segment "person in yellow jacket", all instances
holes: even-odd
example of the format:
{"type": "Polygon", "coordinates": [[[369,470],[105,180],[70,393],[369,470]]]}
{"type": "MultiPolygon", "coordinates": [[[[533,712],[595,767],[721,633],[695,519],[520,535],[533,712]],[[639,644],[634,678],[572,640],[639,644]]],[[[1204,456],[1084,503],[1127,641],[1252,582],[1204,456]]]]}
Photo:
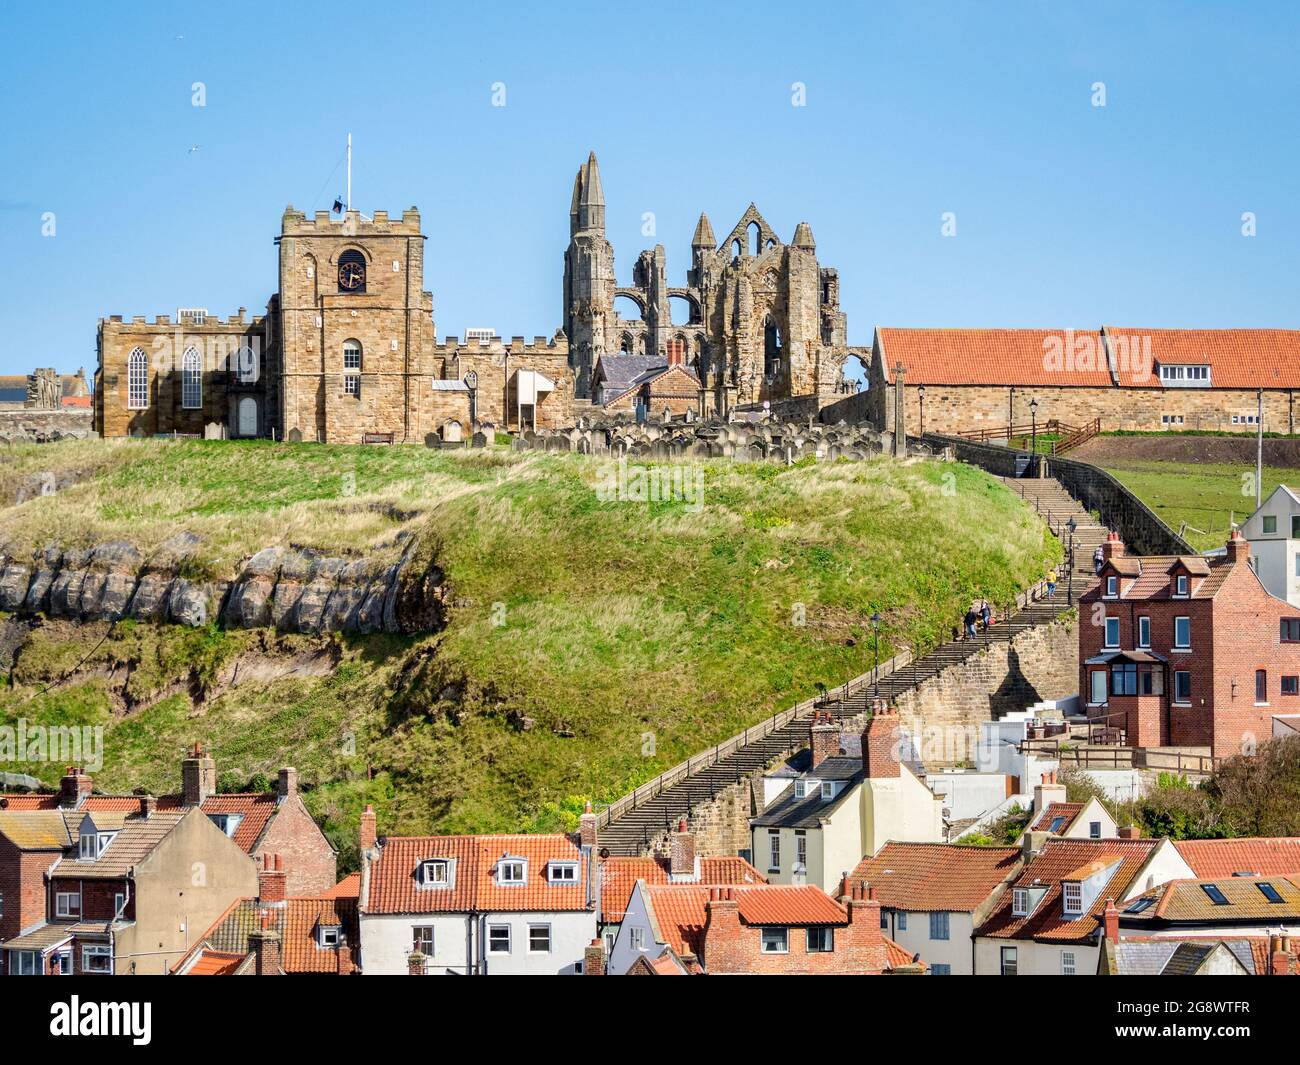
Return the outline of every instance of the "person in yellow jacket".
{"type": "Polygon", "coordinates": [[[1051,568],[1046,575],[1047,593],[1049,598],[1054,596],[1057,583],[1057,572],[1055,568],[1051,568]]]}

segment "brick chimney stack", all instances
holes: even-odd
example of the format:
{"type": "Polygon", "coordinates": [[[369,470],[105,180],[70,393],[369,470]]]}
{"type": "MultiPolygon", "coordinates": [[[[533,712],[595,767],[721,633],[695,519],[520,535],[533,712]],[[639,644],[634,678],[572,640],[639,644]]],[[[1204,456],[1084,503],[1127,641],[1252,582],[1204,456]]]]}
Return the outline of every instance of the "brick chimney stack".
{"type": "Polygon", "coordinates": [[[1118,828],[1118,837],[1122,839],[1141,839],[1141,831],[1140,826],[1134,825],[1129,825],[1118,828]]]}
{"type": "Polygon", "coordinates": [[[344,942],[339,945],[337,952],[337,975],[352,975],[355,969],[355,964],[351,947],[348,943],[344,942]]]}
{"type": "Polygon", "coordinates": [[[217,792],[215,763],[202,743],[195,743],[190,753],[182,762],[182,787],[183,805],[188,807],[201,805],[207,798],[217,792]]]}
{"type": "Polygon", "coordinates": [[[139,800],[139,808],[140,816],[147,821],[157,810],[157,801],[155,797],[151,795],[142,795],[139,800]]]}
{"type": "Polygon", "coordinates": [[[1125,554],[1125,547],[1117,532],[1112,531],[1108,533],[1107,539],[1103,546],[1103,554],[1106,559],[1123,557],[1125,554]]]}
{"type": "Polygon", "coordinates": [[[93,778],[77,766],[68,766],[60,782],[59,807],[75,809],[80,807],[86,797],[91,795],[93,788],[93,778]]]}
{"type": "Polygon", "coordinates": [[[841,746],[840,729],[829,711],[815,711],[810,729],[810,748],[811,754],[810,769],[815,769],[827,758],[839,755],[841,746]]]}
{"type": "Polygon", "coordinates": [[[605,958],[603,945],[599,938],[594,938],[584,951],[584,966],[583,971],[584,975],[592,975],[601,976],[605,975],[605,958]]]}
{"type": "Polygon", "coordinates": [[[261,917],[261,927],[248,935],[255,958],[255,975],[282,975],[281,960],[281,936],[274,928],[271,914],[263,913],[261,917]]]}
{"type": "Polygon", "coordinates": [[[738,902],[732,887],[715,887],[710,889],[710,896],[706,904],[706,914],[702,945],[703,963],[715,967],[720,971],[727,971],[729,963],[734,964],[736,951],[741,935],[738,902]]]}
{"type": "Polygon", "coordinates": [[[417,950],[408,955],[408,975],[426,975],[426,956],[417,950]]]}
{"type": "Polygon", "coordinates": [[[1232,563],[1244,563],[1249,559],[1250,549],[1249,543],[1242,535],[1240,529],[1234,527],[1226,544],[1228,560],[1232,563]]]}
{"type": "Polygon", "coordinates": [[[598,843],[598,819],[593,810],[591,800],[586,800],[584,811],[579,817],[579,845],[585,847],[589,847],[594,851],[598,843]]]}
{"type": "Polygon", "coordinates": [[[695,877],[696,861],[695,835],[689,831],[687,822],[684,818],[679,821],[677,832],[671,835],[670,864],[670,876],[675,879],[680,878],[691,878],[695,877]]]}
{"type": "Polygon", "coordinates": [[[873,706],[873,715],[867,725],[862,738],[863,767],[867,777],[871,779],[898,778],[901,774],[899,754],[901,745],[900,720],[896,708],[884,705],[883,700],[877,700],[873,706]]]}
{"type": "Polygon", "coordinates": [[[1269,937],[1270,956],[1269,961],[1269,975],[1290,975],[1291,958],[1290,949],[1290,941],[1288,936],[1274,934],[1269,937]]]}
{"type": "Polygon", "coordinates": [[[1112,898],[1107,898],[1103,914],[1104,932],[1105,938],[1112,943],[1119,943],[1119,912],[1112,898]]]}
{"type": "Polygon", "coordinates": [[[372,805],[368,804],[360,817],[359,834],[359,848],[362,855],[375,847],[377,840],[377,819],[372,805]]]}
{"type": "Polygon", "coordinates": [[[282,800],[297,794],[298,776],[296,769],[292,767],[284,767],[279,770],[277,790],[278,795],[282,800]]]}
{"type": "Polygon", "coordinates": [[[258,873],[258,902],[261,907],[278,907],[285,905],[286,895],[286,875],[282,867],[280,854],[263,854],[263,866],[258,873]]]}

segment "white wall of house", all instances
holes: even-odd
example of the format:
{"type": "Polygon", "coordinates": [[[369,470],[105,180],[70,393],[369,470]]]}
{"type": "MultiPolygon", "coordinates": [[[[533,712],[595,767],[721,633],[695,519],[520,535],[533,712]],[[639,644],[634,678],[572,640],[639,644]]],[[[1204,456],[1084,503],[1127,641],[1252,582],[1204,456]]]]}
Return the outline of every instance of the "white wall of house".
{"type": "Polygon", "coordinates": [[[1297,569],[1297,559],[1300,555],[1300,540],[1292,537],[1292,516],[1300,516],[1300,501],[1284,486],[1279,486],[1246,521],[1242,527],[1242,534],[1249,541],[1251,556],[1256,560],[1256,572],[1264,586],[1271,594],[1300,607],[1300,573],[1297,569]],[[1265,519],[1271,519],[1271,531],[1265,531],[1265,519]]]}
{"type": "Polygon", "coordinates": [[[1116,822],[1095,797],[1088,800],[1087,804],[1061,834],[1066,838],[1081,839],[1095,838],[1100,839],[1116,838],[1118,834],[1116,822]],[[1093,825],[1097,826],[1097,833],[1093,832],[1093,825]]]}
{"type": "Polygon", "coordinates": [[[645,956],[652,962],[665,952],[667,946],[656,942],[654,928],[649,915],[646,901],[641,891],[633,891],[625,916],[619,927],[617,936],[606,963],[606,972],[610,975],[624,975],[640,956],[645,956]],[[632,945],[638,933],[642,948],[638,949],[632,945]]]}
{"type": "Polygon", "coordinates": [[[921,960],[932,966],[936,964],[949,966],[949,975],[971,975],[973,970],[972,933],[973,929],[972,915],[967,912],[947,911],[948,939],[932,938],[931,913],[923,911],[881,910],[885,917],[885,933],[912,955],[919,954],[921,960]]]}
{"type": "Polygon", "coordinates": [[[1048,943],[1029,940],[1014,940],[983,938],[976,941],[975,955],[976,975],[999,975],[1002,971],[1002,947],[1016,949],[1017,975],[1043,976],[1064,974],[1071,955],[1075,975],[1096,975],[1100,947],[1095,944],[1048,943]]]}
{"type": "MultiPolygon", "coordinates": [[[[865,832],[861,857],[874,855],[888,841],[925,842],[943,842],[942,801],[905,766],[901,766],[899,777],[871,778],[864,782],[862,822],[865,832]]],[[[851,869],[858,863],[854,861],[847,868],[851,869]]]]}
{"type": "Polygon", "coordinates": [[[474,918],[472,931],[466,915],[362,915],[360,922],[363,972],[368,975],[406,974],[414,940],[414,928],[427,925],[434,928],[434,951],[426,965],[428,974],[467,973],[476,955],[487,975],[564,975],[579,972],[585,949],[596,936],[596,913],[589,911],[573,912],[496,913],[474,918]],[[492,927],[509,928],[509,950],[503,953],[490,950],[492,927]],[[531,927],[549,926],[549,950],[531,950],[531,927]]]}
{"type": "Polygon", "coordinates": [[[942,801],[941,806],[948,810],[948,820],[953,821],[979,817],[1007,799],[1008,777],[1005,773],[985,773],[973,771],[948,770],[927,774],[926,783],[942,801]]]}

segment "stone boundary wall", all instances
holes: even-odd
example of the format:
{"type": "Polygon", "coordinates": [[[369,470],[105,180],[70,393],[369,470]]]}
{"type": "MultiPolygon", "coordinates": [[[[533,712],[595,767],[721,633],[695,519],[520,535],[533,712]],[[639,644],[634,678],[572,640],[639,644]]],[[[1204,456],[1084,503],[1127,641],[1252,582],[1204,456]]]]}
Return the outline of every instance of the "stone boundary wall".
{"type": "Polygon", "coordinates": [[[26,616],[40,614],[79,621],[134,619],[149,622],[201,626],[214,622],[229,628],[273,627],[292,632],[416,633],[440,630],[444,626],[446,590],[441,570],[431,564],[420,573],[410,551],[398,562],[383,567],[367,560],[352,561],[277,548],[266,549],[252,557],[233,581],[207,580],[187,575],[198,539],[189,533],[175,534],[147,559],[131,544],[116,540],[83,550],[50,545],[34,557],[20,557],[0,548],[0,611],[26,616]]]}
{"type": "Polygon", "coordinates": [[[25,443],[42,443],[65,439],[84,439],[98,437],[93,428],[93,411],[87,407],[55,410],[17,409],[0,409],[0,442],[25,443]]]}
{"type": "MultiPolygon", "coordinates": [[[[1147,506],[1109,473],[1087,463],[1072,459],[1044,456],[1042,460],[1043,475],[1056,478],[1083,507],[1099,514],[1102,522],[1119,533],[1131,553],[1144,555],[1194,555],[1198,553],[1147,506]]],[[[1015,476],[1017,459],[1029,458],[1029,452],[997,445],[985,444],[937,434],[926,434],[923,441],[935,447],[951,447],[958,460],[979,466],[998,476],[1015,476]]]]}

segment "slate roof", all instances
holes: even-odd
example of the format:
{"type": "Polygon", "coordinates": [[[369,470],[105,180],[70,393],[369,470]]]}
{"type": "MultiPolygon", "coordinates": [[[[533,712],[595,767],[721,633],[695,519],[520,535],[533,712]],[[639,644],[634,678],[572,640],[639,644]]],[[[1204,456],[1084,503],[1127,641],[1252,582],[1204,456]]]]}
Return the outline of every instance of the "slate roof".
{"type": "Polygon", "coordinates": [[[849,886],[866,884],[875,889],[875,897],[883,907],[914,912],[940,911],[973,912],[1018,868],[1022,857],[1020,847],[981,847],[936,843],[911,843],[890,841],[874,857],[864,858],[848,877],[849,886]]]}
{"type": "Polygon", "coordinates": [[[822,800],[819,787],[810,789],[803,798],[796,798],[793,782],[759,815],[750,821],[754,827],[815,828],[830,814],[856,793],[856,788],[866,777],[861,758],[832,756],[824,759],[815,769],[808,769],[802,775],[804,779],[842,781],[846,784],[832,800],[822,800]]]}
{"type": "Polygon", "coordinates": [[[587,863],[578,847],[565,835],[510,835],[394,837],[385,838],[379,856],[371,868],[369,898],[364,913],[509,912],[562,912],[587,910],[587,863]],[[419,862],[429,859],[450,859],[456,863],[452,885],[444,888],[422,887],[417,880],[419,862]],[[503,855],[527,859],[527,881],[521,886],[506,886],[496,883],[496,864],[503,855]],[[578,881],[573,884],[549,883],[546,866],[552,860],[578,863],[578,881]]]}
{"type": "Polygon", "coordinates": [[[597,383],[603,384],[604,390],[602,395],[606,404],[625,395],[634,388],[663,376],[673,369],[679,369],[698,385],[698,377],[690,367],[684,364],[671,366],[662,355],[621,354],[613,356],[601,356],[597,370],[597,383]]]}
{"type": "Polygon", "coordinates": [[[989,916],[977,930],[978,936],[1005,939],[1040,939],[1052,941],[1080,941],[1091,938],[1096,931],[1107,898],[1121,899],[1130,883],[1153,853],[1159,841],[1144,839],[1117,839],[1095,840],[1049,838],[1039,853],[1025,866],[989,916]],[[1062,912],[1062,881],[1100,863],[1114,866],[1114,870],[1087,912],[1079,916],[1066,917],[1062,912]],[[1013,916],[1014,889],[1022,887],[1046,887],[1045,895],[1028,916],[1013,916]]]}
{"type": "MultiPolygon", "coordinates": [[[[338,951],[334,948],[317,946],[317,928],[322,925],[339,927],[344,941],[355,951],[360,947],[356,900],[313,897],[294,897],[286,900],[283,906],[263,907],[253,898],[237,899],[199,940],[200,949],[205,958],[195,964],[201,971],[188,970],[186,975],[213,975],[205,970],[215,966],[214,957],[237,960],[232,970],[251,950],[248,938],[251,933],[261,929],[263,913],[269,915],[269,928],[281,935],[281,966],[286,973],[337,973],[339,964],[338,951]]],[[[174,967],[180,971],[194,951],[174,967]]]]}
{"type": "Polygon", "coordinates": [[[1191,974],[1222,943],[1250,975],[1262,975],[1268,972],[1268,937],[1209,938],[1124,937],[1117,943],[1104,943],[1102,965],[1109,975],[1129,975],[1146,976],[1191,974]]]}
{"type": "MultiPolygon", "coordinates": [[[[654,885],[669,884],[670,862],[665,856],[639,857],[612,856],[600,862],[601,908],[601,920],[610,923],[622,921],[633,889],[638,880],[654,885]]],[[[766,878],[744,858],[729,856],[701,856],[698,860],[699,875],[697,880],[675,882],[680,884],[721,886],[725,885],[766,884],[766,878]]]]}
{"type": "Polygon", "coordinates": [[[1300,837],[1254,837],[1237,839],[1178,841],[1173,845],[1199,878],[1215,878],[1230,877],[1238,873],[1249,873],[1261,876],[1300,874],[1300,837]]]}

